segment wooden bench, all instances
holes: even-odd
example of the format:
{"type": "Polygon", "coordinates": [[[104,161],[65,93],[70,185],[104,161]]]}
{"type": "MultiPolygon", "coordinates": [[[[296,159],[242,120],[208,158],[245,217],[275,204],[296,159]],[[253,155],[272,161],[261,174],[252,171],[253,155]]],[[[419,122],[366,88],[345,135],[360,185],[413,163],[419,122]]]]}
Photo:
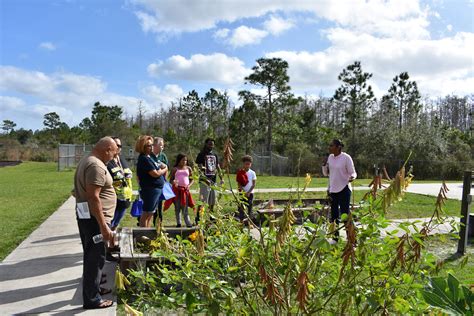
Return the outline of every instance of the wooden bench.
{"type": "MultiPolygon", "coordinates": [[[[307,206],[303,207],[296,207],[292,208],[293,213],[297,220],[296,220],[295,224],[302,224],[305,219],[309,219],[311,222],[316,223],[319,217],[323,216],[329,218],[330,216],[330,204],[323,204],[320,208],[310,207],[307,206]],[[305,212],[309,213],[305,218],[305,212]]],[[[263,208],[256,211],[258,215],[257,221],[261,224],[270,217],[276,218],[281,217],[285,209],[281,207],[276,207],[274,208],[263,208]]],[[[360,205],[351,205],[351,210],[355,210],[360,208],[360,205]]]]}
{"type": "MultiPolygon", "coordinates": [[[[149,266],[155,263],[163,262],[167,258],[159,258],[151,257],[149,253],[143,253],[134,248],[136,239],[145,236],[151,240],[155,239],[157,235],[156,228],[137,228],[124,227],[120,229],[121,238],[119,242],[120,254],[120,269],[123,273],[127,273],[128,268],[134,269],[143,266],[149,266]]],[[[184,239],[186,238],[197,230],[197,226],[189,227],[163,227],[163,232],[173,239],[180,235],[184,239]]]]}

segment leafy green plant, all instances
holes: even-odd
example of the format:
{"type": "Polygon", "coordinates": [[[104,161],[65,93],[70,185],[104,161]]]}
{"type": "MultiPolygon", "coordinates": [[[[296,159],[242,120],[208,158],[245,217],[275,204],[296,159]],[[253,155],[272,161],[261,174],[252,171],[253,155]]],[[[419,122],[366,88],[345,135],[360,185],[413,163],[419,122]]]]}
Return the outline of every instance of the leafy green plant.
{"type": "Polygon", "coordinates": [[[423,297],[428,304],[432,306],[440,309],[447,313],[457,315],[473,315],[474,311],[473,307],[474,305],[474,293],[467,287],[461,284],[451,273],[446,277],[434,277],[429,279],[429,285],[422,290],[423,297]]]}
{"type": "MultiPolygon", "coordinates": [[[[335,225],[322,216],[314,223],[306,221],[301,226],[294,226],[295,219],[293,208],[304,195],[305,189],[311,180],[308,175],[302,190],[291,195],[280,218],[268,218],[261,227],[254,224],[249,217],[250,226],[245,226],[233,218],[233,211],[215,206],[212,220],[209,213],[205,212],[194,240],[169,240],[164,244],[162,234],[152,255],[164,259],[159,264],[130,272],[120,296],[134,308],[141,311],[161,313],[171,310],[192,313],[200,312],[213,314],[226,313],[257,314],[393,314],[415,314],[427,312],[431,308],[425,301],[421,292],[428,276],[436,271],[437,265],[435,257],[424,252],[424,242],[429,233],[438,223],[438,217],[442,216],[443,195],[439,200],[439,207],[430,221],[419,228],[415,223],[401,223],[396,231],[387,232],[389,221],[384,217],[390,206],[401,199],[413,176],[402,167],[395,177],[387,181],[384,189],[380,181],[375,180],[363,206],[342,219],[341,225],[335,225]],[[336,230],[345,231],[346,239],[335,244],[330,240],[336,230]]],[[[238,195],[223,195],[222,198],[237,205],[241,202],[238,195]]],[[[227,152],[228,164],[232,155],[227,152]]]]}

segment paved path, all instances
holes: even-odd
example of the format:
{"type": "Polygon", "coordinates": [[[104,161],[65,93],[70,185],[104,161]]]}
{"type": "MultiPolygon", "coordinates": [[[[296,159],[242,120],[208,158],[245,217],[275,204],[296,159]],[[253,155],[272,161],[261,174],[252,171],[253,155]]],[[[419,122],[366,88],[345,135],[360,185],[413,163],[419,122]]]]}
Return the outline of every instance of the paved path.
{"type": "MultiPolygon", "coordinates": [[[[82,310],[82,261],[83,253],[74,212],[75,199],[71,197],[37,229],[10,254],[0,265],[0,315],[25,314],[64,315],[81,314],[79,315],[115,315],[115,307],[99,310],[82,310]]],[[[106,263],[105,269],[108,281],[105,286],[113,288],[114,272],[114,264],[106,263]]],[[[109,294],[104,297],[110,299],[113,295],[109,294]]]]}
{"type": "MultiPolygon", "coordinates": [[[[83,311],[82,306],[82,288],[81,284],[82,268],[82,249],[74,213],[74,199],[70,198],[7,257],[0,265],[0,315],[23,314],[68,315],[74,314],[89,315],[115,315],[116,310],[115,306],[107,309],[83,311]]],[[[435,184],[414,184],[409,188],[409,192],[433,195],[438,195],[440,183],[435,184]]],[[[459,198],[462,191],[462,184],[447,184],[450,191],[448,197],[459,198]]],[[[114,270],[115,266],[110,263],[106,263],[107,287],[113,287],[114,270]]],[[[258,189],[258,192],[285,192],[289,189],[258,189]]],[[[451,227],[445,225],[440,227],[435,233],[445,233],[450,231],[451,227]]],[[[404,220],[396,220],[386,229],[390,231],[396,229],[396,222],[404,220]]],[[[325,188],[311,188],[307,191],[325,191],[325,188]]],[[[104,298],[117,299],[110,294],[104,298]]],[[[367,187],[358,187],[355,189],[367,190],[367,187]]],[[[415,219],[423,222],[428,219],[415,219]]]]}
{"type": "MultiPolygon", "coordinates": [[[[413,183],[407,188],[407,192],[428,195],[437,196],[440,190],[441,186],[441,182],[437,183],[413,183]]],[[[446,195],[449,199],[453,199],[462,200],[462,196],[463,184],[462,182],[448,183],[446,184],[449,190],[446,195]]],[[[471,192],[472,194],[472,189],[471,192]]]]}

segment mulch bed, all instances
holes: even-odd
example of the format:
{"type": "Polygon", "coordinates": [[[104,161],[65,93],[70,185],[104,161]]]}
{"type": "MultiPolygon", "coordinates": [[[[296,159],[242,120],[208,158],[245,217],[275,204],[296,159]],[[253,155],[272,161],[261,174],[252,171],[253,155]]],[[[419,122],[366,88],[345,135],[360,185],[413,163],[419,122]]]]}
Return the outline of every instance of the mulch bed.
{"type": "Polygon", "coordinates": [[[0,161],[0,168],[2,167],[11,166],[15,166],[23,162],[21,161],[0,161]]]}

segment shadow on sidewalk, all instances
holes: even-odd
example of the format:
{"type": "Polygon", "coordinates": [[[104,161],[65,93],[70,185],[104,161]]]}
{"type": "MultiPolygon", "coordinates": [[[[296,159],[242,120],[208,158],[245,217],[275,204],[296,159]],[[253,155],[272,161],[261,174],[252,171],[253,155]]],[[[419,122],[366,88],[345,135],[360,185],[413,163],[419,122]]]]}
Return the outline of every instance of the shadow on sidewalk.
{"type": "Polygon", "coordinates": [[[75,253],[75,254],[51,256],[50,257],[36,258],[14,263],[4,263],[0,265],[0,282],[12,280],[16,280],[20,282],[23,279],[45,275],[67,268],[82,265],[83,253],[75,253]]]}
{"type": "MultiPolygon", "coordinates": [[[[39,286],[26,288],[19,288],[14,290],[3,292],[1,300],[2,304],[6,304],[34,299],[34,298],[44,296],[61,292],[78,288],[81,278],[77,278],[69,280],[55,283],[51,283],[39,286]]],[[[69,301],[62,305],[68,305],[72,303],[69,301]]]]}
{"type": "Polygon", "coordinates": [[[67,235],[66,235],[50,237],[43,239],[30,242],[33,244],[44,243],[45,243],[57,241],[67,239],[79,239],[79,243],[80,241],[79,237],[80,238],[78,233],[73,234],[67,235]]]}

